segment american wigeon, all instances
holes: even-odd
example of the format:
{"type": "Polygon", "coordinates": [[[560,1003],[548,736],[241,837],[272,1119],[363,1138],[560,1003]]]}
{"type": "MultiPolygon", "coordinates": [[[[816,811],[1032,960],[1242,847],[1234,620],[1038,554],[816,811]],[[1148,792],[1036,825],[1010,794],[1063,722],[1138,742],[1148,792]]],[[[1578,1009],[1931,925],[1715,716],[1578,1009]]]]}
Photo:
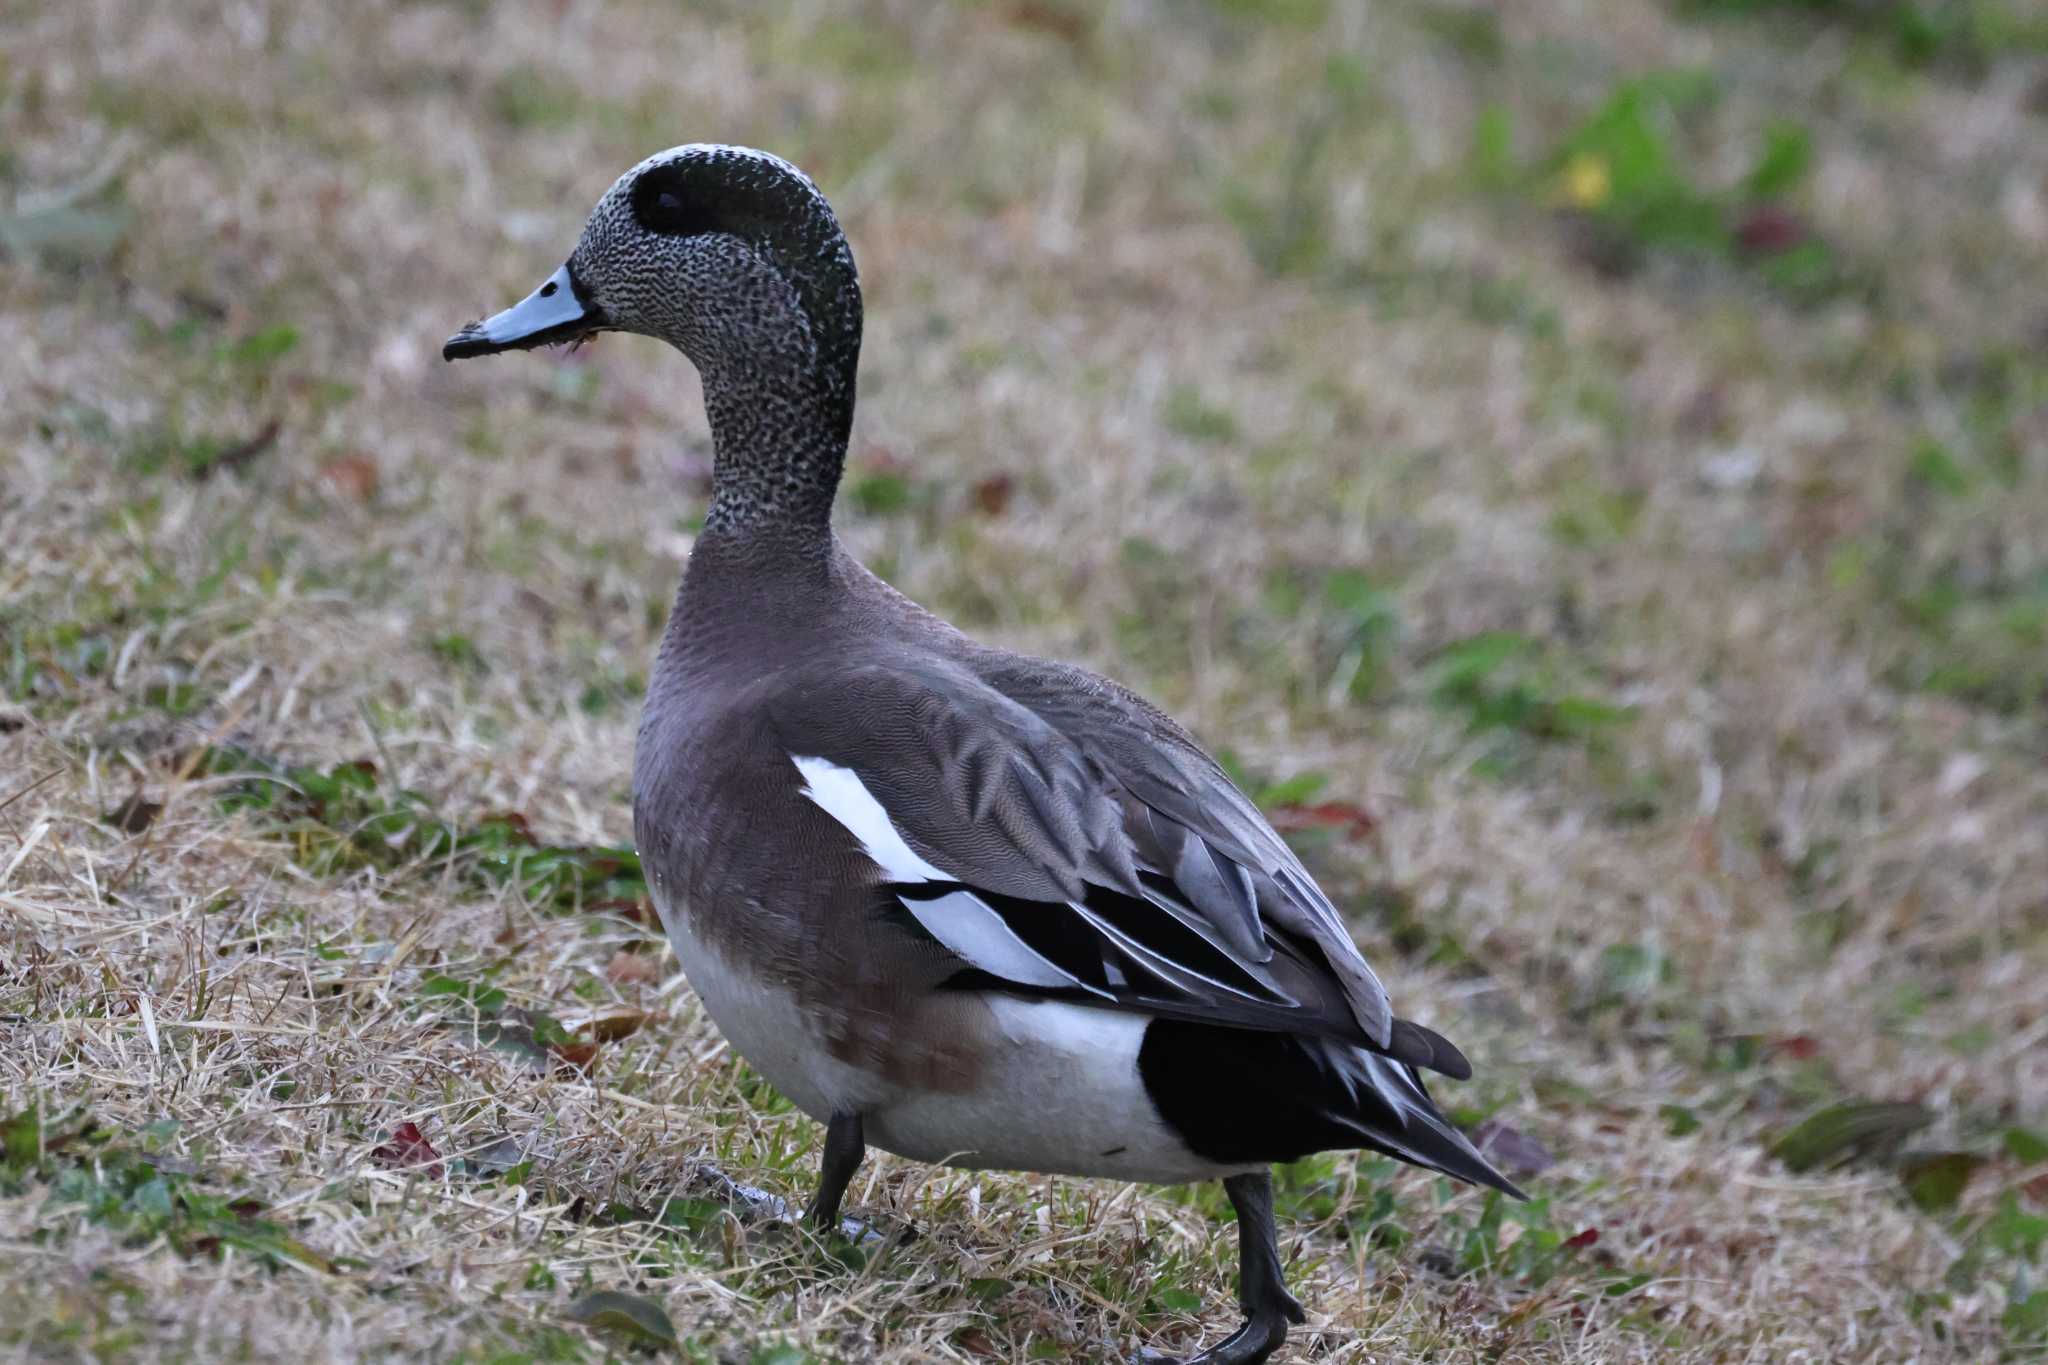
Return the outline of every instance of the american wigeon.
{"type": "Polygon", "coordinates": [[[1153,1182],[1222,1180],[1240,1221],[1242,1327],[1196,1360],[1213,1364],[1264,1361],[1303,1314],[1283,1285],[1268,1166],[1322,1150],[1365,1148],[1518,1195],[1432,1103],[1417,1068],[1468,1077],[1464,1056],[1432,1030],[1399,1018],[1333,906],[1260,812],[1179,724],[1135,694],[1091,672],[977,643],[896,592],[848,554],[829,525],[854,411],[863,308],[854,260],[830,207],[806,175],[777,157],[745,148],[693,144],[658,153],[623,175],[598,203],[572,256],[528,299],[448,340],[450,360],[625,330],[668,340],[698,367],[715,444],[714,493],[659,651],[639,732],[634,777],[636,836],[658,910],[690,983],[737,1052],[827,1131],[814,1219],[831,1229],[867,1143],[920,1161],[1153,1182]]]}

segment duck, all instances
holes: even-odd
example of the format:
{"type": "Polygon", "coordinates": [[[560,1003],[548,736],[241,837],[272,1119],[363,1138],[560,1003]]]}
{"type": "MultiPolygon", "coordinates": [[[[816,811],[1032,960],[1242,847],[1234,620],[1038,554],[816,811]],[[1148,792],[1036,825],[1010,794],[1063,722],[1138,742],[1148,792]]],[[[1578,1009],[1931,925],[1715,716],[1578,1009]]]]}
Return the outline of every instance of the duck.
{"type": "Polygon", "coordinates": [[[1447,1038],[1402,1016],[1302,860],[1189,731],[1134,691],[1082,667],[1030,657],[969,637],[864,568],[833,531],[832,512],[853,424],[864,306],[851,246],[824,194],[788,160],[744,146],[696,143],[661,151],[626,171],[596,203],[570,256],[529,297],[447,339],[448,361],[636,332],[677,348],[698,371],[714,449],[711,495],[656,655],[637,732],[632,781],[634,834],[654,905],[688,983],[735,1053],[824,1130],[818,1187],[807,1217],[827,1235],[841,1230],[844,1193],[871,1146],[918,1162],[1160,1184],[1220,1181],[1238,1221],[1241,1325],[1187,1365],[1247,1365],[1270,1358],[1306,1313],[1285,1285],[1270,1168],[1323,1151],[1366,1150],[1522,1198],[1430,1097],[1422,1072],[1466,1080],[1471,1065],[1447,1038]]]}

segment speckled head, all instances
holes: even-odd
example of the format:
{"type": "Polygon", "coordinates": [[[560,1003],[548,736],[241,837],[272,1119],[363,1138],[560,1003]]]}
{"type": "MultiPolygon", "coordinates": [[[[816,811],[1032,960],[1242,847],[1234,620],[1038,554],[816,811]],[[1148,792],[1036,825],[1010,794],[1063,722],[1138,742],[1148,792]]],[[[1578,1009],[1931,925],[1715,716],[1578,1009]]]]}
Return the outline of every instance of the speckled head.
{"type": "Polygon", "coordinates": [[[681,349],[700,371],[717,451],[716,490],[706,529],[760,520],[820,521],[828,516],[852,419],[862,323],[861,293],[850,248],[826,199],[799,169],[772,154],[736,146],[691,143],[653,155],[620,177],[597,203],[571,256],[538,290],[517,305],[451,336],[442,353],[451,360],[583,339],[599,331],[633,332],[660,338],[681,349]]]}

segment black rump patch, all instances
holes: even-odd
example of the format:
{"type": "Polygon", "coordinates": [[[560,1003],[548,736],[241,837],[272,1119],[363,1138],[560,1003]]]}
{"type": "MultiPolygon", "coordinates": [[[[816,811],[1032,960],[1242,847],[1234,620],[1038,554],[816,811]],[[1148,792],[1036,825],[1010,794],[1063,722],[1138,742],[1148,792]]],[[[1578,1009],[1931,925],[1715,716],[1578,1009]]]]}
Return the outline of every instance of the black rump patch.
{"type": "Polygon", "coordinates": [[[1374,1146],[1365,1129],[1400,1130],[1399,1120],[1368,1085],[1347,1086],[1337,1070],[1314,1054],[1347,1046],[1322,1039],[1157,1018],[1148,1025],[1137,1061],[1142,1081],[1159,1115],[1198,1155],[1223,1163],[1286,1163],[1320,1151],[1374,1146]]]}

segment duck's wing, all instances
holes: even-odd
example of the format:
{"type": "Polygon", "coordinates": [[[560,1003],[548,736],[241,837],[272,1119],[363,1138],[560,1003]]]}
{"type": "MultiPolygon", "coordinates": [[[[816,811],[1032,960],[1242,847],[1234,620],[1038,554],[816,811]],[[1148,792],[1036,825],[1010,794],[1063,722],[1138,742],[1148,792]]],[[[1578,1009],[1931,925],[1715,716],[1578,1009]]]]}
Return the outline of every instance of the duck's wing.
{"type": "Polygon", "coordinates": [[[875,866],[875,894],[961,960],[958,984],[1062,996],[1189,1022],[1327,1037],[1463,1079],[1471,1070],[1457,1049],[1430,1029],[1393,1017],[1386,996],[1326,898],[1256,808],[1178,727],[1122,689],[1068,698],[1048,675],[1011,679],[947,659],[842,666],[779,689],[767,707],[775,738],[801,775],[801,792],[856,840],[875,866]]]}

